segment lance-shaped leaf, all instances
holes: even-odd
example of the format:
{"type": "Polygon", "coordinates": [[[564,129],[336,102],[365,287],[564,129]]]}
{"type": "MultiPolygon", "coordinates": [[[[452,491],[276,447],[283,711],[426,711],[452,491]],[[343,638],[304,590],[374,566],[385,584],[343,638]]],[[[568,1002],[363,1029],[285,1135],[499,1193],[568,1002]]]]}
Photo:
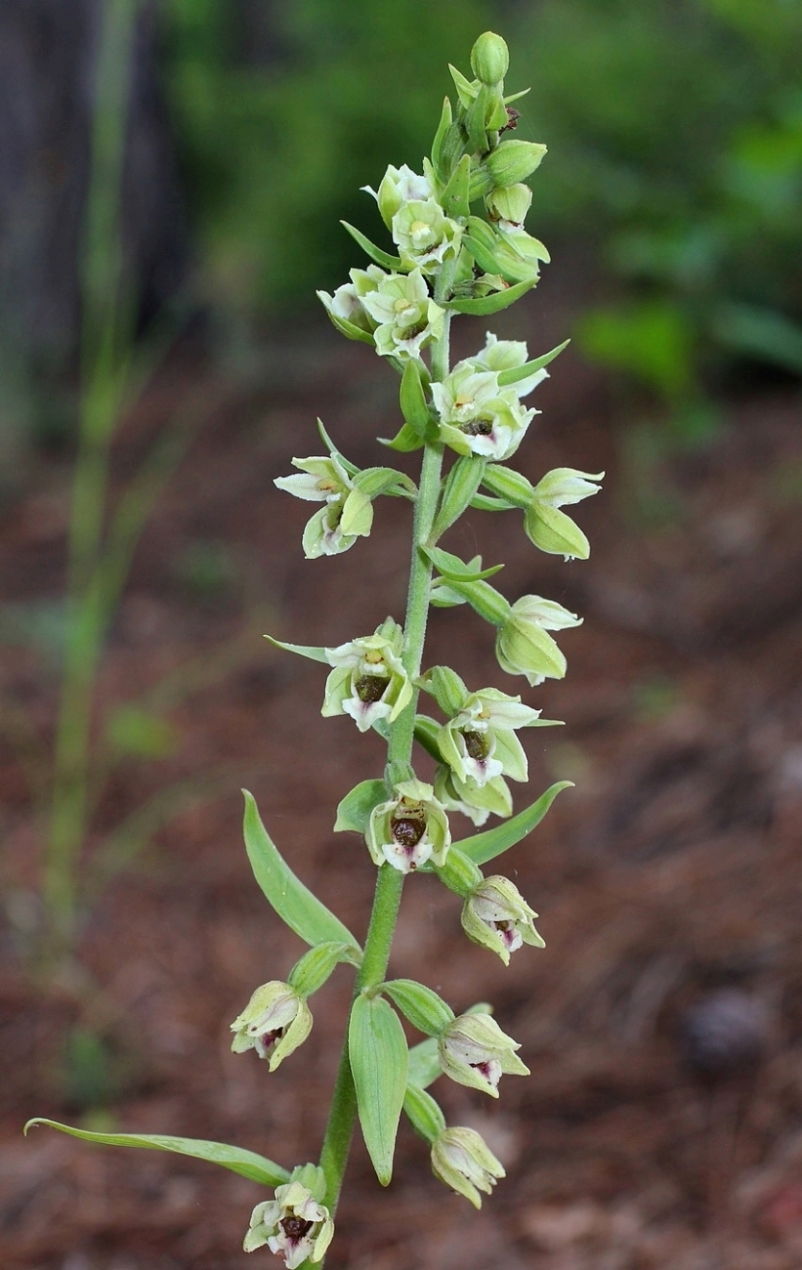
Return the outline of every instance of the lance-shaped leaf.
{"type": "Polygon", "coordinates": [[[472,502],[482,481],[487,461],[479,456],[467,455],[458,458],[452,467],[445,482],[441,501],[432,532],[432,540],[436,541],[463,513],[472,502]]]}
{"type": "Polygon", "coordinates": [[[406,421],[393,439],[378,438],[379,442],[389,448],[402,453],[414,451],[423,447],[424,441],[420,436],[406,421]]]}
{"type": "Polygon", "coordinates": [[[478,510],[494,512],[514,510],[515,505],[503,499],[481,493],[477,493],[471,501],[471,506],[478,510]]]}
{"type": "Polygon", "coordinates": [[[438,994],[425,985],[409,979],[397,979],[382,983],[380,990],[390,996],[396,1006],[417,1030],[429,1036],[439,1036],[443,1030],[454,1018],[454,1012],[438,994]]]}
{"type": "Polygon", "coordinates": [[[363,994],[357,997],[353,1004],[349,1026],[349,1056],[356,1093],[360,1123],[368,1152],[380,1183],[386,1186],[391,1181],[394,1150],[398,1124],[406,1090],[409,1054],[401,1023],[393,1008],[381,997],[369,998],[363,994]]]}
{"type": "Polygon", "coordinates": [[[315,661],[330,665],[324,647],[298,645],[281,641],[269,635],[263,636],[275,647],[315,661]]]}
{"type": "Polygon", "coordinates": [[[243,791],[245,799],[244,834],[246,849],[256,880],[271,905],[284,922],[301,938],[313,946],[328,942],[349,944],[361,952],[358,942],[345,926],[297,877],[284,860],[265,829],[253,796],[247,791],[243,791]]]}
{"type": "Polygon", "coordinates": [[[439,571],[440,575],[448,580],[469,583],[480,581],[496,574],[503,568],[504,564],[482,568],[481,557],[477,557],[467,564],[455,555],[437,547],[429,548],[423,546],[422,550],[439,571]]]}
{"type": "Polygon", "coordinates": [[[562,781],[556,783],[546,790],[536,802],[515,816],[489,830],[462,840],[455,844],[462,853],[467,856],[478,866],[489,862],[520,841],[537,826],[547,813],[558,793],[564,789],[573,786],[573,782],[562,781]]]}
{"type": "Polygon", "coordinates": [[[388,798],[388,789],[384,780],[372,779],[360,782],[339,802],[334,828],[334,832],[352,831],[364,835],[367,830],[368,822],[373,809],[388,798]]]}
{"type": "Polygon", "coordinates": [[[317,425],[320,436],[329,452],[351,476],[358,474],[360,469],[355,465],[346,459],[334,444],[320,418],[317,418],[317,425]]]}
{"type": "Polygon", "coordinates": [[[462,146],[459,126],[453,122],[453,114],[450,99],[445,97],[438,127],[432,146],[432,165],[436,178],[442,187],[446,184],[452,172],[457,155],[462,146]]]}
{"type": "Polygon", "coordinates": [[[502,290],[482,297],[459,299],[449,301],[447,307],[457,312],[470,315],[485,316],[493,314],[506,308],[513,304],[535,285],[535,279],[518,283],[502,290]]]}
{"type": "Polygon", "coordinates": [[[466,154],[461,159],[454,170],[440,198],[440,202],[447,216],[463,218],[469,216],[469,193],[471,170],[471,161],[470,156],[466,154]]]}
{"type": "Polygon", "coordinates": [[[419,1086],[409,1081],[404,1100],[403,1109],[416,1131],[427,1141],[431,1143],[445,1130],[446,1122],[442,1111],[432,1096],[419,1086]]]}
{"type": "Polygon", "coordinates": [[[402,269],[402,263],[400,257],[391,255],[374,244],[356,228],[344,220],[340,222],[350,235],[373,261],[380,266],[391,271],[396,271],[402,269]]]}
{"type": "Polygon", "coordinates": [[[406,422],[420,438],[427,439],[433,427],[422,383],[419,364],[411,359],[406,365],[402,376],[400,388],[400,406],[406,422]]]}
{"type": "Polygon", "coordinates": [[[71,1136],[96,1144],[140,1148],[171,1152],[211,1162],[258,1183],[272,1187],[284,1184],[289,1180],[289,1171],[265,1157],[251,1151],[218,1142],[162,1135],[118,1133],[103,1133],[79,1129],[44,1118],[35,1118],[28,1121],[24,1128],[25,1135],[33,1125],[45,1125],[71,1136]]]}
{"type": "Polygon", "coordinates": [[[511,368],[499,373],[498,382],[501,387],[509,386],[535,373],[549,364],[569,345],[570,338],[547,353],[519,367],[511,368]]]}

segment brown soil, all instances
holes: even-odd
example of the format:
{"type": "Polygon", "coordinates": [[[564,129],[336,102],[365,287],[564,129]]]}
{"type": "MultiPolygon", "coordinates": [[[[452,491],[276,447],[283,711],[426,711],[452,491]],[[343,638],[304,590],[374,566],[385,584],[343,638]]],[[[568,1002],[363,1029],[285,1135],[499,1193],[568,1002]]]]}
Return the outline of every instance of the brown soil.
{"type": "MultiPolygon", "coordinates": [[[[530,477],[558,464],[609,472],[604,494],[577,512],[594,545],[591,562],[568,564],[540,555],[524,540],[517,515],[470,514],[450,535],[452,549],[508,564],[499,581],[506,594],[543,593],[584,614],[585,626],[562,636],[569,677],[523,695],[567,727],[528,735],[534,794],[558,777],[576,780],[538,830],[503,862],[539,912],[547,950],[521,950],[509,969],[460,935],[457,899],[428,877],[409,881],[391,969],[434,985],[457,1009],[491,999],[502,1027],[521,1041],[532,1079],[504,1081],[498,1104],[443,1080],[434,1088],[451,1122],[478,1127],[509,1170],[479,1215],[431,1178],[425,1146],[402,1126],[392,1187],[380,1189],[361,1144],[355,1145],[330,1264],[355,1270],[524,1270],[795,1270],[802,1262],[802,979],[800,837],[802,822],[802,434],[793,394],[721,403],[727,426],[713,443],[663,460],[640,512],[597,376],[566,354],[538,396],[543,414],[520,459],[530,477]]],[[[278,844],[302,877],[360,934],[369,908],[374,869],[357,837],[331,834],[334,805],[357,780],[381,773],[382,745],[344,719],[319,719],[324,668],[271,650],[259,633],[332,646],[403,612],[410,507],[384,499],[371,538],[336,560],[303,563],[298,539],[309,508],[273,489],[293,454],[315,453],[317,412],[355,463],[387,462],[374,440],[396,424],[393,377],[363,350],[316,334],[303,346],[288,338],[271,342],[257,388],[231,389],[170,486],[142,543],[102,673],[102,713],[149,692],[181,740],[172,756],[119,763],[97,810],[96,840],[162,788],[195,777],[190,802],[105,892],[87,922],[79,959],[103,995],[76,985],[76,972],[35,991],[22,974],[19,951],[36,917],[37,825],[18,753],[3,740],[2,788],[7,917],[2,933],[0,1240],[3,1266],[49,1270],[229,1270],[252,1263],[239,1249],[258,1186],[207,1165],[153,1153],[94,1148],[41,1128],[21,1138],[28,1115],[230,1141],[290,1163],[316,1157],[340,1042],[350,977],[342,967],[313,1003],[316,1027],[304,1048],[270,1077],[254,1055],[231,1056],[228,1026],[257,983],[285,975],[303,948],[264,904],[241,848],[239,785],[249,785],[278,844]],[[101,1034],[105,1060],[93,1059],[85,1031],[101,1034]]],[[[2,524],[0,575],[7,600],[27,604],[57,595],[62,580],[67,464],[43,461],[30,494],[2,524]]],[[[434,614],[427,661],[453,663],[470,685],[520,690],[496,668],[489,629],[463,608],[434,614]]],[[[3,650],[2,691],[45,738],[52,732],[55,674],[52,663],[30,643],[3,650]]],[[[133,467],[144,441],[199,373],[178,361],[152,392],[118,447],[118,478],[133,467]]],[[[531,314],[530,348],[549,347],[549,334],[531,314]]]]}

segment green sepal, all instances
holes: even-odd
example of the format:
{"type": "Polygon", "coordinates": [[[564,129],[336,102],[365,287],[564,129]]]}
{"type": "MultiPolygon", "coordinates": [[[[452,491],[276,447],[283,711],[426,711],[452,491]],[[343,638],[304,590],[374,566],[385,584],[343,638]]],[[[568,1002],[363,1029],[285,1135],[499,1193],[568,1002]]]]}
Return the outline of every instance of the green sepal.
{"type": "Polygon", "coordinates": [[[482,481],[495,495],[499,496],[512,507],[527,509],[535,498],[535,488],[523,474],[500,464],[488,464],[482,481]]]}
{"type": "Polygon", "coordinates": [[[274,646],[284,651],[287,651],[309,659],[329,665],[328,659],[326,655],[326,649],[322,647],[298,645],[281,641],[269,635],[263,637],[274,646]]]}
{"type": "Polygon", "coordinates": [[[455,1016],[453,1011],[439,995],[427,986],[410,979],[396,979],[382,983],[378,990],[387,994],[401,1012],[418,1031],[430,1036],[439,1036],[447,1025],[454,1020],[455,1016]]]}
{"type": "Polygon", "coordinates": [[[329,942],[349,944],[362,954],[357,940],[339,919],[300,881],[281,856],[268,834],[260,817],[256,802],[248,791],[242,790],[245,798],[244,833],[246,849],[256,880],[271,905],[279,916],[299,937],[312,946],[329,942]]]}
{"type": "Polygon", "coordinates": [[[353,483],[355,488],[368,496],[371,500],[383,494],[406,497],[413,496],[418,492],[413,480],[405,474],[392,468],[382,467],[370,467],[359,472],[354,476],[353,483]]]}
{"type": "Polygon", "coordinates": [[[323,298],[323,293],[318,290],[317,294],[323,303],[329,318],[332,323],[339,332],[349,339],[374,345],[374,337],[372,333],[340,316],[334,313],[323,298]]]}
{"type": "Polygon", "coordinates": [[[353,945],[336,942],[326,942],[313,947],[301,957],[289,973],[287,981],[302,997],[307,998],[319,990],[328,979],[338,964],[346,963],[359,968],[362,958],[353,945]]]}
{"type": "Polygon", "coordinates": [[[518,283],[505,289],[483,297],[460,299],[455,299],[448,302],[447,307],[454,311],[465,314],[483,316],[491,315],[508,307],[519,299],[535,285],[536,278],[518,283]]]}
{"type": "Polygon", "coordinates": [[[360,782],[339,803],[333,832],[351,831],[364,835],[373,809],[388,798],[388,791],[385,781],[381,779],[371,779],[360,782]]]}
{"type": "Polygon", "coordinates": [[[451,525],[455,523],[471,503],[481,483],[488,460],[481,457],[471,456],[460,456],[453,465],[446,479],[440,504],[434,523],[431,537],[435,542],[451,525]]]}
{"type": "Polygon", "coordinates": [[[441,725],[429,716],[423,715],[415,715],[414,734],[415,738],[425,751],[438,762],[443,762],[442,757],[437,740],[437,736],[441,730],[441,725]]]}
{"type": "Polygon", "coordinates": [[[421,379],[420,366],[418,362],[410,359],[405,366],[400,385],[400,405],[405,421],[422,440],[430,439],[436,430],[433,426],[421,379]]]}
{"type": "Polygon", "coordinates": [[[455,555],[437,547],[421,547],[423,552],[438,570],[441,576],[449,581],[455,581],[470,583],[481,581],[494,575],[504,568],[504,564],[481,568],[481,557],[477,557],[467,564],[455,555]]]}
{"type": "Polygon", "coordinates": [[[515,505],[504,499],[498,498],[480,493],[477,493],[471,501],[471,507],[482,511],[495,512],[506,511],[515,509],[515,505]]]}
{"type": "Polygon", "coordinates": [[[310,1191],[314,1199],[319,1203],[323,1203],[326,1197],[327,1183],[324,1171],[320,1166],[310,1163],[294,1167],[290,1176],[290,1180],[299,1182],[310,1191]]]}
{"type": "Polygon", "coordinates": [[[562,790],[574,786],[572,781],[560,781],[548,788],[535,803],[505,822],[481,833],[459,841],[454,846],[476,864],[480,866],[489,862],[526,837],[543,819],[557,796],[562,790]]]}
{"type": "Polygon", "coordinates": [[[396,1135],[407,1084],[409,1054],[402,1025],[395,1011],[381,996],[371,997],[361,994],[354,1000],[349,1023],[349,1056],[356,1094],[360,1124],[367,1149],[380,1183],[386,1187],[391,1179],[396,1135]]]}
{"type": "Polygon", "coordinates": [[[435,666],[427,671],[419,680],[419,686],[434,697],[440,709],[450,718],[454,716],[462,709],[469,694],[467,687],[462,679],[452,668],[445,666],[435,666]]]}
{"type": "Polygon", "coordinates": [[[74,1137],[97,1144],[141,1148],[171,1152],[211,1162],[258,1183],[271,1187],[282,1185],[290,1179],[289,1171],[259,1154],[240,1148],[212,1141],[163,1135],[117,1133],[103,1133],[74,1128],[46,1118],[37,1117],[27,1121],[23,1131],[26,1135],[31,1126],[42,1124],[74,1137]]]}
{"type": "Polygon", "coordinates": [[[499,386],[504,387],[514,384],[543,368],[551,362],[572,342],[568,339],[547,353],[519,367],[513,368],[500,372],[498,378],[499,386]]]}
{"type": "Polygon", "coordinates": [[[320,418],[317,418],[317,425],[320,436],[329,452],[331,456],[339,462],[344,469],[350,476],[354,476],[358,474],[360,470],[357,466],[347,460],[334,444],[320,418]]]}
{"type": "Polygon", "coordinates": [[[432,1096],[419,1086],[408,1082],[403,1107],[404,1111],[416,1132],[428,1142],[433,1143],[446,1128],[446,1121],[442,1111],[432,1096]]]}
{"type": "Polygon", "coordinates": [[[468,199],[471,169],[471,160],[469,155],[465,154],[460,160],[453,172],[439,200],[447,216],[459,218],[467,218],[469,214],[469,203],[468,199]]]}
{"type": "Polygon", "coordinates": [[[383,268],[393,271],[402,270],[402,263],[400,257],[391,255],[371,242],[366,236],[353,226],[344,220],[340,222],[347,231],[368,256],[377,264],[383,268]]]}
{"type": "Polygon", "coordinates": [[[474,891],[483,881],[483,876],[476,863],[460,849],[452,845],[450,849],[444,865],[439,867],[433,865],[431,871],[435,872],[446,887],[464,899],[474,891]]]}
{"type": "Polygon", "coordinates": [[[424,443],[421,437],[406,421],[393,439],[377,438],[381,444],[398,452],[410,452],[422,448],[424,443]]]}

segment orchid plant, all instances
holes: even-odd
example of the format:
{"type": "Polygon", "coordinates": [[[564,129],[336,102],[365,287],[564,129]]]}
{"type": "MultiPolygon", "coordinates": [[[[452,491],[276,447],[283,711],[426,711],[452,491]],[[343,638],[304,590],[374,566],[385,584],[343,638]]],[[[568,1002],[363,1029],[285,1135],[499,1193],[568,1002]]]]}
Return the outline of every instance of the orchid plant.
{"type": "Polygon", "coordinates": [[[523,228],[532,193],[525,183],[545,154],[545,146],[510,137],[518,117],[503,86],[509,59],[504,39],[488,31],[471,50],[472,80],[452,67],[457,109],[446,97],[431,152],[420,173],[390,166],[373,197],[398,252],[393,255],[345,225],[372,262],[332,294],[319,293],[331,320],[343,336],[369,344],[400,376],[401,426],[389,449],[423,452],[419,482],[386,465],[360,470],[345,458],[319,423],[324,454],[292,460],[298,473],[276,479],[279,489],[319,505],[302,536],[306,558],[347,552],[372,531],[375,500],[383,495],[410,500],[414,510],[407,610],[402,625],[393,618],[335,648],[271,642],[327,666],[322,715],[349,715],[361,733],[373,729],[387,741],[385,772],[359,783],[339,804],[334,829],[363,835],[376,875],[375,899],[364,945],[299,881],[274,844],[247,793],[243,836],[256,879],[275,912],[310,947],[286,977],[259,986],[232,1026],[234,1054],[253,1050],[271,1072],[303,1043],[313,1026],[309,1000],[341,962],[354,967],[355,989],[319,1162],[286,1167],[237,1146],[164,1136],[95,1133],[39,1120],[89,1141],[170,1150],[212,1161],[276,1190],[252,1214],[244,1245],[248,1252],[267,1247],[290,1268],[322,1262],[332,1237],[336,1209],[357,1118],[379,1182],[390,1183],[397,1129],[402,1112],[430,1145],[433,1173],[477,1207],[505,1172],[501,1164],[473,1128],[449,1126],[429,1087],[441,1075],[496,1099],[501,1075],[527,1075],[519,1044],[502,1030],[485,1003],[458,1016],[428,985],[386,976],[403,884],[412,873],[432,875],[461,898],[464,934],[499,956],[505,965],[523,944],[542,948],[533,910],[509,879],[482,869],[534,829],[566,782],[559,782],[515,816],[509,784],[529,778],[520,730],[553,724],[517,696],[490,687],[470,689],[450,666],[424,667],[424,644],[430,606],[469,605],[495,629],[495,651],[501,669],[534,685],[566,675],[566,659],[552,633],[577,626],[581,619],[554,601],[528,594],[511,602],[487,581],[503,566],[483,567],[480,556],[466,562],[437,544],[468,507],[488,512],[523,511],[525,533],[540,550],[580,560],[589,555],[587,538],[562,508],[596,493],[602,475],[557,468],[534,485],[507,464],[523,441],[536,410],[524,404],[564,345],[530,361],[526,344],[489,335],[478,354],[450,366],[449,327],[456,314],[493,315],[534,287],[547,250],[523,228]],[[433,775],[422,780],[413,763],[415,747],[434,760],[433,775]],[[480,831],[458,838],[453,820],[460,815],[480,831]],[[441,720],[419,710],[421,692],[432,698],[441,720]],[[410,1048],[400,1015],[425,1038],[410,1048]]]}

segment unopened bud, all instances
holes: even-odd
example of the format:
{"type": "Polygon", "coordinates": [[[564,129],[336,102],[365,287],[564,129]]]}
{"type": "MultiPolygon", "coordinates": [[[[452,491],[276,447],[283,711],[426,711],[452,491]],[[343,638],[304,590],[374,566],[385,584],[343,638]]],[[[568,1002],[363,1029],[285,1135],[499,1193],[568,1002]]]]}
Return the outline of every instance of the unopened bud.
{"type": "Polygon", "coordinates": [[[504,221],[517,225],[522,225],[530,208],[532,200],[532,192],[529,186],[519,183],[503,188],[496,188],[491,191],[486,200],[488,211],[492,219],[504,221]]]}
{"type": "Polygon", "coordinates": [[[507,140],[502,142],[486,156],[485,165],[496,187],[505,188],[515,185],[526,180],[539,165],[547,150],[546,145],[520,140],[507,140]]]}
{"type": "Polygon", "coordinates": [[[484,85],[493,86],[502,81],[509,67],[509,49],[503,38],[492,32],[484,32],[473,46],[470,59],[473,72],[484,85]]]}

